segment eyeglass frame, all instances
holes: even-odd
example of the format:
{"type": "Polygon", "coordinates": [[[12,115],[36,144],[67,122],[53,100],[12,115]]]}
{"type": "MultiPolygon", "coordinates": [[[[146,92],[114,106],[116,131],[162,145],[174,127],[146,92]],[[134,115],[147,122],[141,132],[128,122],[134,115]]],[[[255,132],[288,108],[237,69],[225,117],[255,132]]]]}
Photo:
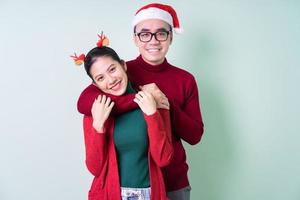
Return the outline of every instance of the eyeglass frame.
{"type": "Polygon", "coordinates": [[[146,43],[151,41],[154,35],[155,40],[159,41],[160,42],[168,41],[167,40],[169,36],[171,32],[172,34],[172,29],[169,30],[168,31],[166,30],[160,30],[154,33],[153,33],[149,31],[142,31],[138,33],[134,32],[134,35],[137,36],[138,36],[139,40],[142,42],[146,43]],[[149,40],[147,41],[142,41],[140,37],[140,35],[143,33],[147,33],[151,34],[151,36],[149,40]],[[167,36],[165,40],[159,40],[157,39],[157,35],[155,34],[160,33],[163,32],[167,34],[167,36]]]}

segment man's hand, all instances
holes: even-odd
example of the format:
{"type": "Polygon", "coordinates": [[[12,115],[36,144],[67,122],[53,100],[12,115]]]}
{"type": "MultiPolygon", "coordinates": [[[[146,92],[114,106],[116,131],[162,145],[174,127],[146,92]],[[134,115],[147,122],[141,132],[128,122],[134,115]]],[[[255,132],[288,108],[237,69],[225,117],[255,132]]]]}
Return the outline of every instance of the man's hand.
{"type": "Polygon", "coordinates": [[[149,84],[145,84],[147,85],[140,86],[140,89],[149,93],[153,96],[156,102],[158,108],[168,109],[169,111],[170,105],[168,99],[164,93],[159,89],[155,83],[151,83],[149,84]]]}
{"type": "Polygon", "coordinates": [[[95,130],[99,133],[103,133],[104,131],[104,124],[108,117],[114,105],[114,101],[113,103],[110,98],[105,96],[106,95],[99,95],[95,100],[92,106],[91,112],[93,117],[93,126],[95,130]]]}

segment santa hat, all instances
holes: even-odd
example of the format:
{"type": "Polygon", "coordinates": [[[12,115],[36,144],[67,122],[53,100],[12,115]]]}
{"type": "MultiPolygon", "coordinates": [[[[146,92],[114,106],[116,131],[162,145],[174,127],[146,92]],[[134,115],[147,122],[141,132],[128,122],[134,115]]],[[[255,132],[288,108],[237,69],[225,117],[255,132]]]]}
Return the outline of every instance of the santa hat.
{"type": "Polygon", "coordinates": [[[176,12],[171,6],[163,4],[156,3],[153,3],[146,5],[139,9],[135,14],[133,22],[132,21],[133,26],[135,26],[139,23],[144,20],[151,19],[159,19],[164,21],[170,25],[174,28],[175,33],[182,33],[183,30],[182,30],[179,25],[179,21],[176,12]]]}

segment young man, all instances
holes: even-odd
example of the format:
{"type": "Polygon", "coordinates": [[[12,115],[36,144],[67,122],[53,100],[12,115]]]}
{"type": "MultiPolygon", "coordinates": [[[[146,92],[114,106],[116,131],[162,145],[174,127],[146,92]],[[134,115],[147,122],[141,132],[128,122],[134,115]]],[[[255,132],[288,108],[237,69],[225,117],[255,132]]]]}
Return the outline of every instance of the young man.
{"type": "MultiPolygon", "coordinates": [[[[170,107],[172,128],[174,155],[172,162],[166,167],[162,169],[168,197],[172,200],[190,200],[190,185],[188,179],[188,166],[186,160],[186,154],[181,139],[192,145],[197,144],[201,139],[203,132],[203,123],[200,110],[197,85],[193,75],[184,70],[170,64],[165,57],[172,42],[173,36],[173,31],[180,32],[179,24],[175,10],[170,6],[156,3],[147,5],[138,10],[134,17],[133,23],[134,29],[134,41],[139,50],[140,54],[136,59],[126,62],[127,66],[127,71],[129,78],[136,88],[140,87],[141,89],[150,91],[157,98],[161,98],[161,104],[170,107]]],[[[84,114],[90,115],[93,101],[101,92],[91,83],[82,93],[78,101],[78,111],[84,114]]],[[[138,107],[132,103],[132,96],[128,96],[122,101],[118,101],[115,105],[116,113],[121,113],[138,107]]]]}

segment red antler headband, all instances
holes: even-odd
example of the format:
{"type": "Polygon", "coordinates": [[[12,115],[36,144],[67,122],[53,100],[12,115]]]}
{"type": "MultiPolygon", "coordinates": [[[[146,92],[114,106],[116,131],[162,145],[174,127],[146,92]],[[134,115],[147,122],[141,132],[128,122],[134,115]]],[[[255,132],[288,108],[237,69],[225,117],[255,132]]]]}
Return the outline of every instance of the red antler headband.
{"type": "MultiPolygon", "coordinates": [[[[99,38],[98,42],[96,43],[97,47],[108,46],[109,44],[109,39],[103,34],[103,30],[101,33],[101,35],[97,34],[99,38]]],[[[75,52],[74,55],[69,56],[73,59],[76,65],[80,65],[83,64],[85,58],[85,54],[81,53],[78,57],[75,52]]]]}
{"type": "Polygon", "coordinates": [[[96,43],[98,47],[107,46],[109,45],[109,40],[103,33],[103,32],[102,30],[101,35],[97,34],[99,38],[98,42],[96,43]]]}
{"type": "Polygon", "coordinates": [[[79,56],[75,55],[77,54],[75,52],[74,55],[69,56],[72,57],[76,65],[80,65],[84,62],[85,56],[86,55],[82,54],[79,56]]]}

